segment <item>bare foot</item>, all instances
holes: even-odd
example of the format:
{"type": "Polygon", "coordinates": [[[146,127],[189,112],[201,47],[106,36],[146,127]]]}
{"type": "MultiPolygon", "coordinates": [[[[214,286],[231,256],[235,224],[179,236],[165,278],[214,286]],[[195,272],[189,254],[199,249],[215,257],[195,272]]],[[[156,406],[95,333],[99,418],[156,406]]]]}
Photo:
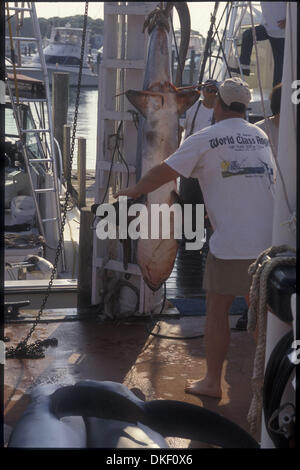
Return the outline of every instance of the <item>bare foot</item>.
{"type": "Polygon", "coordinates": [[[202,379],[204,380],[199,380],[195,381],[195,380],[188,381],[185,388],[185,392],[188,393],[196,395],[203,395],[216,398],[221,398],[222,396],[222,392],[221,388],[208,384],[206,379],[202,379]]]}

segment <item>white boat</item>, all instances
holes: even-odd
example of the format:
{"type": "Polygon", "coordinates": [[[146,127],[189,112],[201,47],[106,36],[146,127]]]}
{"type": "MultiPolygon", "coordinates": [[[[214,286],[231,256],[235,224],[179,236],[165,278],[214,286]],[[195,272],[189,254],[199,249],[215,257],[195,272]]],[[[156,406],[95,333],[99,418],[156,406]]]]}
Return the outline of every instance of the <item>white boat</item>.
{"type": "MultiPolygon", "coordinates": [[[[5,243],[5,301],[16,301],[16,291],[23,292],[38,280],[37,305],[40,300],[42,285],[46,289],[52,272],[62,224],[61,206],[65,191],[63,184],[61,159],[57,142],[53,149],[51,142],[52,127],[47,118],[41,123],[42,116],[47,114],[47,100],[43,82],[18,74],[16,75],[19,103],[16,107],[15,84],[12,76],[8,76],[8,93],[5,108],[5,227],[4,235],[5,243]]],[[[67,221],[62,244],[62,251],[55,278],[59,279],[76,277],[77,273],[74,264],[74,257],[79,240],[79,210],[75,207],[67,213],[67,221]]],[[[77,282],[69,284],[76,296],[77,282]]],[[[75,296],[72,303],[76,305],[75,296]]]]}
{"type": "MultiPolygon", "coordinates": [[[[78,80],[79,68],[81,52],[82,34],[82,28],[73,28],[68,24],[64,27],[53,27],[48,44],[43,50],[49,78],[49,84],[52,85],[52,76],[53,72],[60,72],[69,73],[69,86],[77,86],[78,80]]],[[[86,34],[85,47],[83,59],[81,86],[88,87],[98,87],[97,63],[92,60],[92,56],[88,53],[89,47],[90,30],[86,30],[86,34]]],[[[43,80],[42,70],[40,68],[40,55],[38,53],[33,56],[31,61],[26,60],[23,67],[22,73],[31,77],[43,80]]]]}
{"type": "MultiPolygon", "coordinates": [[[[26,66],[6,70],[5,107],[5,231],[5,301],[12,302],[16,299],[16,292],[24,292],[29,285],[33,291],[34,283],[38,281],[37,304],[41,302],[41,292],[46,291],[51,278],[55,287],[58,279],[64,279],[66,286],[71,285],[74,296],[72,306],[76,306],[76,296],[77,282],[67,283],[68,279],[77,279],[76,258],[79,239],[79,211],[77,207],[70,208],[66,204],[61,151],[58,143],[54,136],[52,110],[48,76],[34,4],[28,6],[36,36],[40,66],[40,72],[43,76],[43,80],[28,75],[26,66]]],[[[9,7],[15,11],[20,7],[9,7]]]]}

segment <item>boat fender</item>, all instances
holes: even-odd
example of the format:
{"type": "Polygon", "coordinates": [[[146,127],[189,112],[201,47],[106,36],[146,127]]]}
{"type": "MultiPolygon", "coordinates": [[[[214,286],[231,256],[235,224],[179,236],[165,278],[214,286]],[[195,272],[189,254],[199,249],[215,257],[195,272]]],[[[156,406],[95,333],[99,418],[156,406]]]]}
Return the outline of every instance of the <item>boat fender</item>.
{"type": "Polygon", "coordinates": [[[31,196],[21,195],[13,198],[11,202],[11,219],[13,224],[21,224],[26,223],[33,224],[33,221],[36,211],[33,198],[31,196]]]}
{"type": "Polygon", "coordinates": [[[53,269],[53,264],[47,260],[39,256],[30,254],[25,257],[23,261],[27,263],[29,263],[34,266],[28,266],[27,269],[28,278],[34,277],[36,279],[50,279],[53,269]]]}

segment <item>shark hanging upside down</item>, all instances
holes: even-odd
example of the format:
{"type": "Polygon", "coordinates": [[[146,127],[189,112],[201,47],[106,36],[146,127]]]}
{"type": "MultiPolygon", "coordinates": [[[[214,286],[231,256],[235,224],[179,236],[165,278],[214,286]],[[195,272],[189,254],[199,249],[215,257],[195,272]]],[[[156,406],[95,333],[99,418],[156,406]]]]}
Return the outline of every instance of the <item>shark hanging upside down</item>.
{"type": "MultiPolygon", "coordinates": [[[[179,127],[179,117],[198,100],[200,93],[196,90],[182,90],[175,87],[171,82],[170,57],[168,34],[169,29],[168,18],[165,11],[158,8],[149,17],[145,24],[150,36],[147,61],[144,79],[144,91],[129,90],[125,93],[129,101],[141,113],[144,118],[142,137],[141,175],[143,175],[154,166],[162,162],[178,148],[180,138],[179,127]]],[[[160,232],[159,239],[139,239],[137,246],[137,258],[144,280],[150,289],[154,291],[158,290],[171,274],[174,264],[178,247],[178,242],[174,237],[174,222],[171,218],[170,225],[170,239],[163,239],[160,232]]],[[[170,206],[178,199],[176,179],[162,186],[148,195],[146,204],[149,216],[148,227],[151,226],[150,216],[152,204],[166,204],[170,206]]]]}

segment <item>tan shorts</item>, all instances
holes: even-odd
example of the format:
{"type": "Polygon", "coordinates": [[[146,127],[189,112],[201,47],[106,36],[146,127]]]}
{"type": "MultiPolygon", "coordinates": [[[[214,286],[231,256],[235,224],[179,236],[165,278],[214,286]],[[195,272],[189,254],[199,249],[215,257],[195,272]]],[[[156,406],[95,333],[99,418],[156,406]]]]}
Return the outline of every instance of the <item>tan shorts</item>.
{"type": "Polygon", "coordinates": [[[248,275],[248,268],[256,259],[221,259],[217,258],[209,252],[207,257],[203,282],[203,286],[206,291],[224,295],[245,296],[249,293],[252,280],[252,276],[248,275]]]}

